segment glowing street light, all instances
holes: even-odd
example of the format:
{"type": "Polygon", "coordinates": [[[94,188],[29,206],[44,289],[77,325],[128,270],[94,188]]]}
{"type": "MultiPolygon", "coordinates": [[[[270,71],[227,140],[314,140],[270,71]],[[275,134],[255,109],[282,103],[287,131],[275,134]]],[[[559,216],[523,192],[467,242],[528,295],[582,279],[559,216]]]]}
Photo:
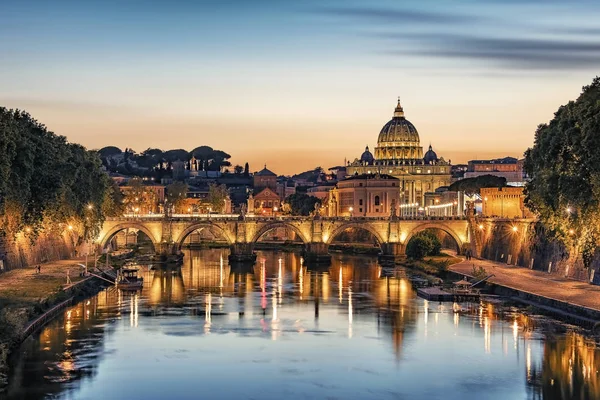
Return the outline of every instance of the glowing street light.
{"type": "Polygon", "coordinates": [[[518,231],[518,227],[517,226],[513,226],[512,228],[513,232],[517,232],[518,231]]]}
{"type": "Polygon", "coordinates": [[[572,209],[569,205],[566,209],[566,212],[570,214],[571,212],[572,214],[572,209]]]}
{"type": "Polygon", "coordinates": [[[73,230],[73,226],[72,225],[68,225],[68,230],[72,231],[73,230]]]}
{"type": "Polygon", "coordinates": [[[93,205],[92,204],[88,204],[87,207],[88,210],[92,210],[93,209],[93,205]]]}
{"type": "Polygon", "coordinates": [[[484,227],[483,224],[480,224],[479,227],[480,230],[483,230],[484,227]]]}
{"type": "Polygon", "coordinates": [[[350,217],[352,217],[353,213],[353,207],[349,207],[348,212],[349,210],[350,217]]]}
{"type": "Polygon", "coordinates": [[[570,235],[573,235],[575,233],[574,229],[569,229],[569,231],[568,231],[570,235]]]}

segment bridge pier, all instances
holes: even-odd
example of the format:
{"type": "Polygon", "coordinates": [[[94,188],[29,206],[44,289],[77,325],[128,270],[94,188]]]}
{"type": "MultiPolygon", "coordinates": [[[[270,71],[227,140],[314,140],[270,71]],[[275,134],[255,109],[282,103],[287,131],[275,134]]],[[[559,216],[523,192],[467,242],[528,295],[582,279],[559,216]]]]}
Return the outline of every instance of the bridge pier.
{"type": "Polygon", "coordinates": [[[331,265],[331,256],[328,251],[329,244],[321,242],[312,242],[306,244],[303,252],[303,256],[305,264],[318,265],[331,265]]]}
{"type": "Polygon", "coordinates": [[[254,243],[235,243],[230,246],[229,264],[236,263],[254,264],[256,260],[257,256],[254,252],[254,243]]]}
{"type": "Polygon", "coordinates": [[[382,252],[378,258],[381,264],[393,265],[406,258],[405,248],[406,246],[400,243],[381,243],[382,252]]]}

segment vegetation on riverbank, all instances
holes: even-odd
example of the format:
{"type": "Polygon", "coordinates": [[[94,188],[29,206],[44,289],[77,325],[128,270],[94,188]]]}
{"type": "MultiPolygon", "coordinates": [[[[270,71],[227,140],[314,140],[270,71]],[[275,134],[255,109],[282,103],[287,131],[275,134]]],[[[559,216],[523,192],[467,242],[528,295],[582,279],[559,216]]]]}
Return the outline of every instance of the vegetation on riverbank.
{"type": "Polygon", "coordinates": [[[9,269],[26,265],[30,262],[39,262],[30,257],[40,235],[55,245],[70,243],[70,250],[83,241],[96,236],[106,216],[121,214],[121,206],[113,195],[117,190],[103,170],[97,153],[86,150],[83,146],[67,142],[66,138],[53,133],[26,112],[0,107],[0,246],[8,254],[4,267],[9,269]]]}
{"type": "Polygon", "coordinates": [[[545,229],[543,233],[547,237],[564,243],[571,257],[575,258],[581,255],[585,267],[589,267],[596,256],[600,241],[600,160],[598,149],[600,142],[600,77],[596,77],[590,85],[584,87],[578,99],[560,107],[551,122],[539,125],[535,134],[534,146],[525,153],[524,168],[530,179],[526,186],[526,205],[537,214],[545,229]]]}

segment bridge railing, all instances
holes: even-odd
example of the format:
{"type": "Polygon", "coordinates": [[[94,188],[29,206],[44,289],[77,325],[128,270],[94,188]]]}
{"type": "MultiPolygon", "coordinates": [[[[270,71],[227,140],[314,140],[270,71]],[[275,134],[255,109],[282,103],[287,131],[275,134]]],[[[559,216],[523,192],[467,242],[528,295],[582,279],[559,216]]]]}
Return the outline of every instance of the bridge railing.
{"type": "MultiPolygon", "coordinates": [[[[398,216],[393,218],[389,217],[351,216],[342,216],[332,217],[324,216],[318,218],[319,220],[334,221],[397,221],[439,221],[466,220],[466,216],[398,216]]],[[[236,221],[240,219],[240,215],[236,214],[173,214],[169,216],[169,220],[197,220],[208,221],[212,220],[221,221],[236,221]]],[[[257,221],[303,221],[315,219],[311,216],[271,215],[273,216],[253,215],[246,215],[244,220],[257,221]]],[[[118,221],[159,221],[164,219],[164,214],[124,214],[123,217],[117,217],[107,218],[107,220],[118,221]]]]}

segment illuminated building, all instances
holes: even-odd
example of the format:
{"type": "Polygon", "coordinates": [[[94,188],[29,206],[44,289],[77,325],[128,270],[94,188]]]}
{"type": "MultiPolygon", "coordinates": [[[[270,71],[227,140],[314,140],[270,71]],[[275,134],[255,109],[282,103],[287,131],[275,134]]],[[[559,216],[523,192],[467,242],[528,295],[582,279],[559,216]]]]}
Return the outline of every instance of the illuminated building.
{"type": "Polygon", "coordinates": [[[382,217],[389,216],[393,206],[398,207],[400,201],[399,180],[392,176],[384,174],[363,174],[352,176],[337,183],[335,187],[328,192],[328,196],[324,204],[327,208],[327,216],[355,216],[382,217]]]}
{"type": "Polygon", "coordinates": [[[437,188],[450,185],[451,181],[451,163],[440,157],[434,152],[431,145],[424,155],[417,130],[413,124],[405,118],[404,111],[399,100],[392,119],[384,125],[379,134],[378,140],[374,155],[366,148],[360,159],[349,162],[346,169],[349,176],[378,173],[390,175],[399,179],[400,202],[423,205],[425,193],[434,192],[437,188]]]}
{"type": "Polygon", "coordinates": [[[480,188],[482,203],[482,215],[490,217],[513,218],[525,218],[533,216],[531,212],[524,204],[524,196],[523,187],[504,187],[500,188],[480,188]]]}

